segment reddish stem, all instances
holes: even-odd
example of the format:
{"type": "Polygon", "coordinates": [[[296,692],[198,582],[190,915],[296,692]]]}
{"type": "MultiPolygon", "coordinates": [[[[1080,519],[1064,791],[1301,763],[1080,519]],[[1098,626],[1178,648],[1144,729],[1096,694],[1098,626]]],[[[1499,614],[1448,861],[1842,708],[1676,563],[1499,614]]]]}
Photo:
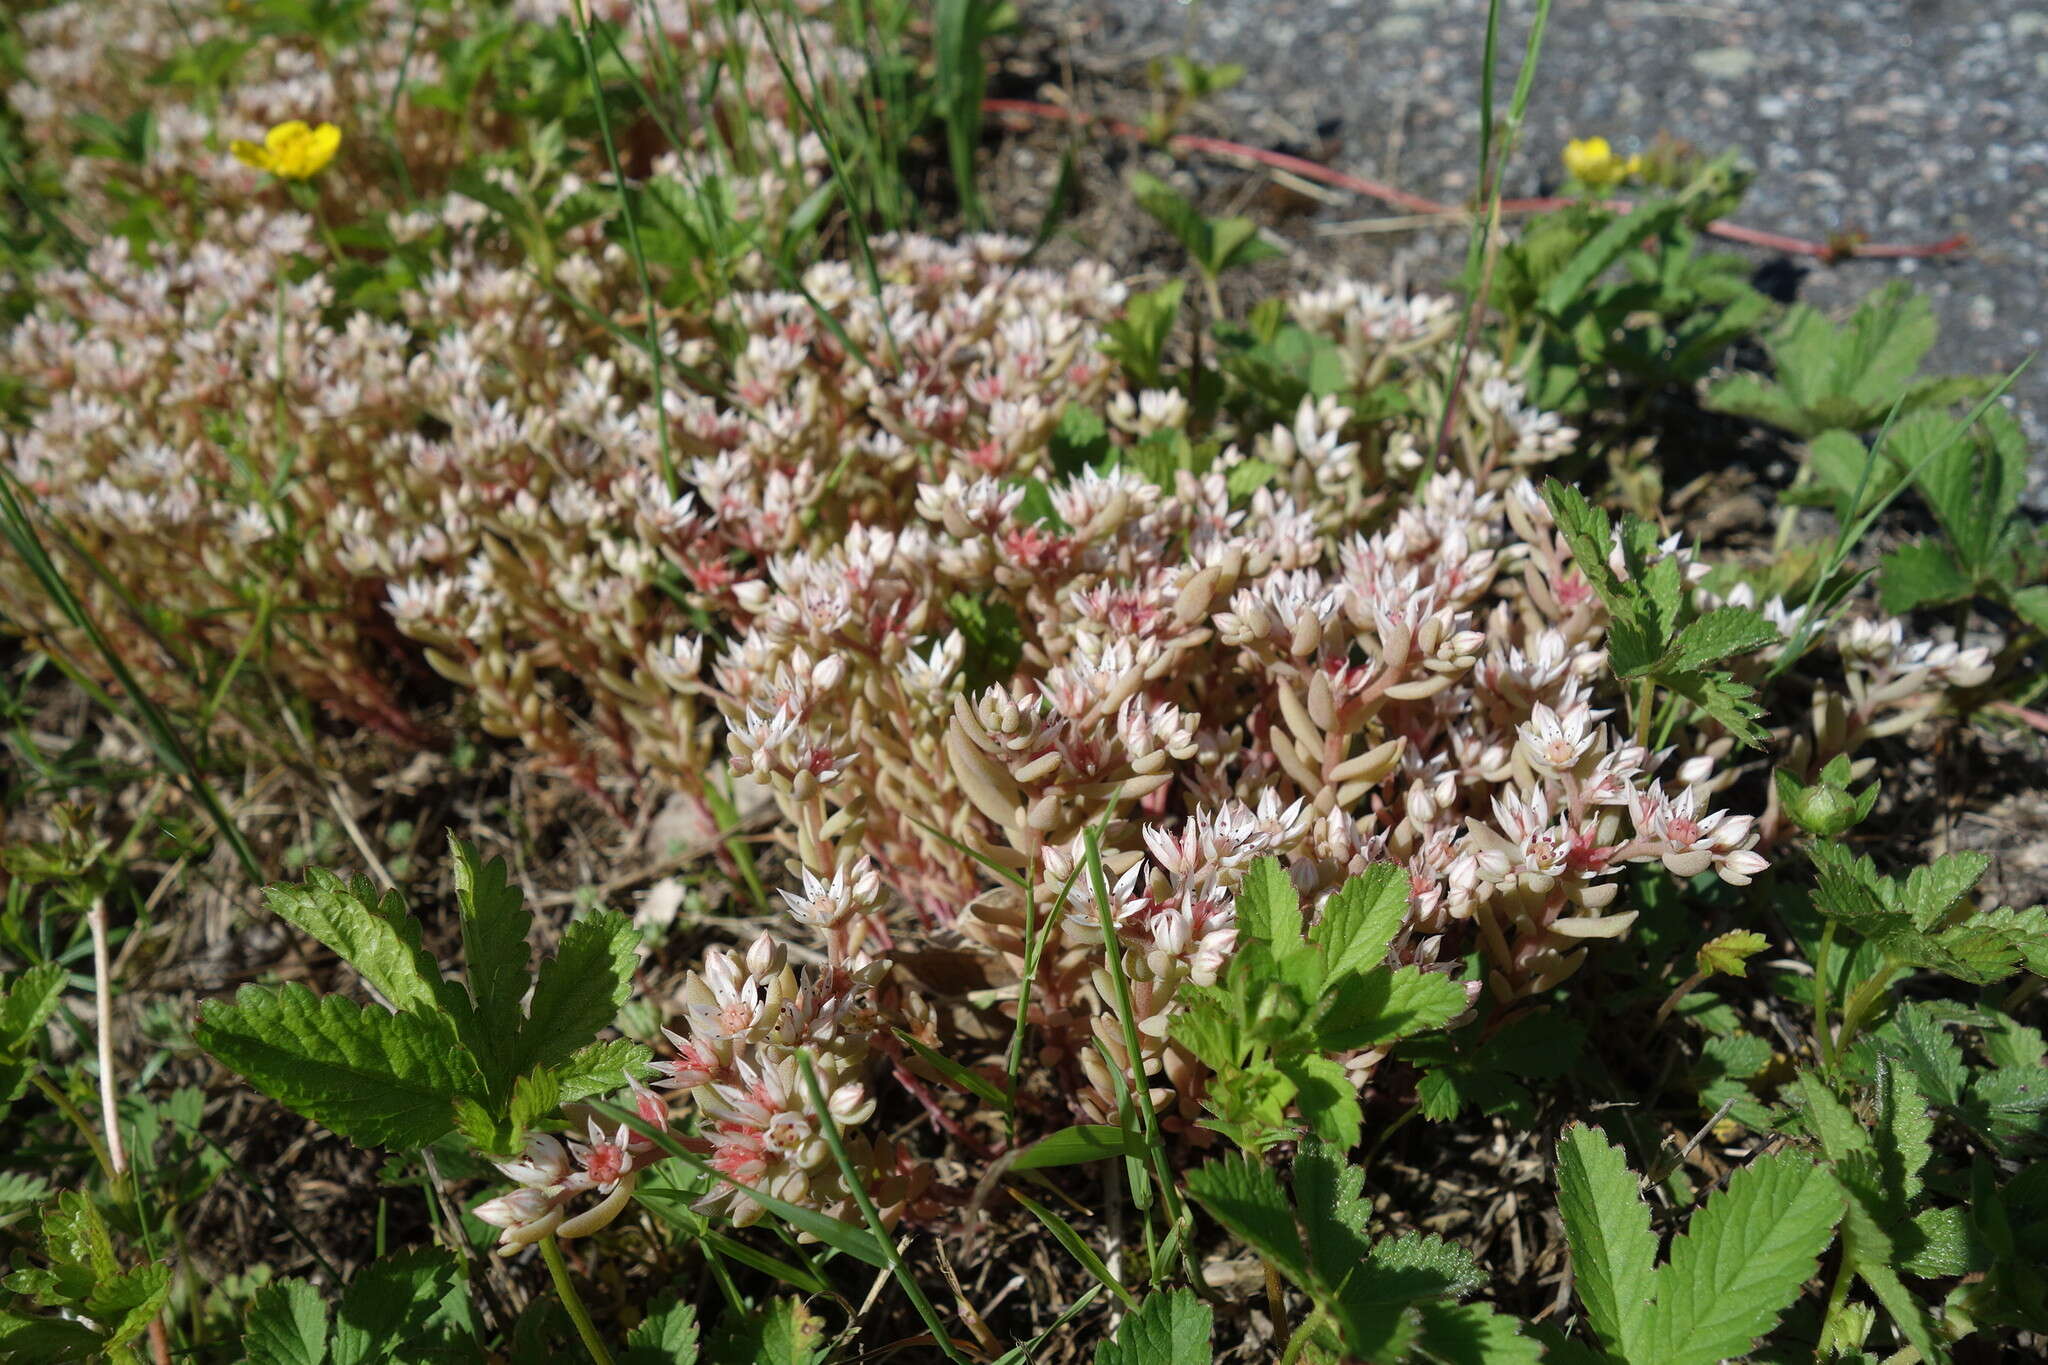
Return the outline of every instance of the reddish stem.
{"type": "MultiPolygon", "coordinates": [[[[1162,143],[1169,151],[1198,152],[1248,161],[1380,201],[1421,215],[1463,216],[1464,209],[1383,183],[1352,175],[1297,156],[1218,138],[1174,133],[1162,143]]],[[[1961,233],[1938,242],[1918,244],[1869,243],[1858,234],[1842,234],[1824,241],[1785,235],[1717,219],[1704,228],[1714,236],[1791,255],[1808,256],[1831,262],[1849,258],[1922,258],[1952,255],[1967,248],[1971,240],[1961,233]]],[[[1122,120],[1092,116],[1058,105],[1036,101],[991,98],[982,102],[985,112],[1027,120],[1041,119],[1095,127],[1129,140],[1154,141],[1146,129],[1122,120]]],[[[1581,202],[1569,197],[1549,196],[1501,201],[1502,213],[1548,212],[1581,202]]],[[[1634,205],[1628,200],[1608,200],[1600,206],[1614,212],[1628,212],[1634,205]]]]}

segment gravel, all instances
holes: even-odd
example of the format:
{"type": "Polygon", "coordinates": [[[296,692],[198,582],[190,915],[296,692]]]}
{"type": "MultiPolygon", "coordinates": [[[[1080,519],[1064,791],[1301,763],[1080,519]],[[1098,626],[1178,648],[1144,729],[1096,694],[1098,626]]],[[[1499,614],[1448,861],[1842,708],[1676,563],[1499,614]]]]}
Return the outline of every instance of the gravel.
{"type": "MultiPolygon", "coordinates": [[[[1737,149],[1759,172],[1739,222],[1808,239],[1859,231],[1875,241],[1924,243],[1967,232],[1974,245],[1965,257],[1941,260],[1799,262],[1798,297],[1836,311],[1898,275],[1931,297],[1943,330],[1928,367],[1953,372],[2008,370],[2042,346],[2048,308],[2048,9],[2016,0],[1871,0],[1693,3],[1670,0],[1556,0],[1521,149],[1505,185],[1508,195],[1543,193],[1561,177],[1557,155],[1568,137],[1603,134],[1624,154],[1665,132],[1710,152],[1737,149]]],[[[1053,23],[1077,67],[1142,85],[1144,62],[1178,53],[1247,67],[1244,82],[1206,103],[1184,128],[1313,154],[1336,167],[1450,201],[1470,195],[1476,175],[1479,83],[1487,0],[1045,0],[1034,21],[1053,23]]],[[[1462,258],[1462,233],[1372,233],[1343,224],[1396,212],[1362,201],[1321,206],[1288,234],[1348,264],[1368,236],[1383,271],[1420,284],[1441,284],[1462,258]]],[[[2023,375],[2012,391],[2035,444],[2037,481],[2048,473],[2048,360],[2023,375]]],[[[1507,0],[1497,98],[1504,108],[1535,7],[1532,0],[1507,0]]]]}

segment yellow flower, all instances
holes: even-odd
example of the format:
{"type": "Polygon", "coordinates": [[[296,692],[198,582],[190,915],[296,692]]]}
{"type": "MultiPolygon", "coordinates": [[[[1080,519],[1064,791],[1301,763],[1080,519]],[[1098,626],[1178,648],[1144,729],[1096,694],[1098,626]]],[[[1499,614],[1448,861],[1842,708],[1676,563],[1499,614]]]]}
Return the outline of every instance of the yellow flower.
{"type": "Polygon", "coordinates": [[[1625,159],[1616,155],[1605,138],[1596,136],[1591,138],[1570,140],[1562,154],[1562,160],[1567,173],[1581,184],[1595,188],[1612,185],[1641,172],[1645,164],[1641,156],[1632,156],[1625,159]]]}
{"type": "Polygon", "coordinates": [[[304,180],[318,173],[333,159],[341,139],[341,131],[335,124],[325,123],[312,127],[299,119],[273,126],[266,134],[261,146],[242,140],[233,141],[230,149],[235,158],[245,164],[285,179],[304,180]]]}

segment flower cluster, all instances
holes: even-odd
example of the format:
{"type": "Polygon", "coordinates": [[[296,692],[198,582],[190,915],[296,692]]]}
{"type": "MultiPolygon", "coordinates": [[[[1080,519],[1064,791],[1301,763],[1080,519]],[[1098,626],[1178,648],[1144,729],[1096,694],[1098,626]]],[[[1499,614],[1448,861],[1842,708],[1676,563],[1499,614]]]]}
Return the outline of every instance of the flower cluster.
{"type": "MultiPolygon", "coordinates": [[[[856,1131],[872,1114],[876,1103],[867,1083],[873,1040],[882,1023],[876,995],[888,966],[860,946],[882,920],[884,892],[872,868],[861,862],[825,880],[805,872],[800,893],[783,892],[793,917],[824,941],[825,960],[800,970],[790,965],[787,946],[765,932],[742,955],[714,947],[681,988],[683,1031],[666,1033],[675,1055],[659,1065],[668,1086],[690,1097],[699,1118],[698,1144],[715,1170],[728,1178],[697,1204],[700,1212],[720,1212],[745,1227],[766,1211],[751,1190],[855,1220],[859,1213],[825,1131],[825,1123],[856,1131]],[[810,1101],[813,1082],[825,1104],[822,1114],[810,1101]]],[[[892,1142],[853,1131],[842,1138],[865,1189],[889,1224],[924,1201],[931,1182],[930,1166],[892,1142]]]]}
{"type": "MultiPolygon", "coordinates": [[[[499,1254],[513,1253],[550,1235],[564,1240],[591,1235],[612,1223],[630,1202],[641,1170],[664,1155],[656,1142],[624,1124],[608,1134],[595,1117],[583,1113],[584,1135],[565,1142],[548,1133],[532,1133],[518,1159],[496,1163],[497,1169],[514,1183],[515,1188],[476,1207],[473,1211],[480,1220],[500,1229],[499,1254]],[[570,1208],[583,1196],[596,1196],[587,1206],[573,1213],[570,1208]]],[[[648,1125],[666,1130],[670,1120],[668,1105],[655,1093],[636,1086],[628,1090],[636,1116],[648,1125]]]]}

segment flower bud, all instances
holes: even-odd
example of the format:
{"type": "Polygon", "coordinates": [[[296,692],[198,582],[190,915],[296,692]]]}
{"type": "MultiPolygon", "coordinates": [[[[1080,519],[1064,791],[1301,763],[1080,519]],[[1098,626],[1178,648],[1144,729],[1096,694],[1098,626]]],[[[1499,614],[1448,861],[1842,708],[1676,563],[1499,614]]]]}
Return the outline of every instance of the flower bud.
{"type": "Polygon", "coordinates": [[[533,1134],[528,1138],[522,1158],[513,1161],[497,1163],[497,1168],[508,1178],[535,1190],[557,1183],[568,1174],[572,1163],[568,1152],[559,1140],[549,1134],[533,1134]]]}
{"type": "Polygon", "coordinates": [[[1825,777],[1811,786],[1802,785],[1787,772],[1779,769],[1775,775],[1780,802],[1788,818],[1807,832],[1821,838],[1831,838],[1842,834],[1861,820],[1874,802],[1877,789],[1873,785],[1861,797],[1850,794],[1845,787],[1825,777]]]}

